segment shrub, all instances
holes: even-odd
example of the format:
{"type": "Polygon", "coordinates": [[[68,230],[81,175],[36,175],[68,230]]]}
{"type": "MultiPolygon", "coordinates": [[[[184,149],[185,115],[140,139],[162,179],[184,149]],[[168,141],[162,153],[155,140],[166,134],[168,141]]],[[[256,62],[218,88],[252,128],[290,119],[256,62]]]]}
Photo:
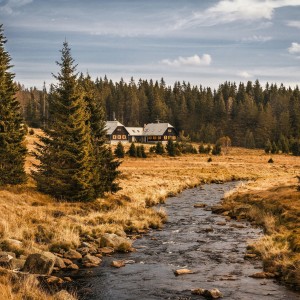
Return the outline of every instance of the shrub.
{"type": "Polygon", "coordinates": [[[137,151],[134,143],[131,143],[131,145],[129,149],[129,156],[132,157],[137,157],[137,151]]]}
{"type": "Polygon", "coordinates": [[[125,154],[124,147],[122,143],[120,141],[117,145],[117,146],[114,152],[115,156],[119,158],[124,158],[125,154]]]}
{"type": "Polygon", "coordinates": [[[221,145],[217,143],[213,148],[212,150],[212,154],[215,155],[220,155],[221,153],[221,149],[222,151],[221,146],[221,145]]]}
{"type": "Polygon", "coordinates": [[[273,159],[271,157],[268,161],[268,163],[274,163],[273,159]]]}
{"type": "Polygon", "coordinates": [[[161,155],[165,153],[164,147],[163,146],[161,142],[158,142],[155,147],[155,153],[161,155]]]}

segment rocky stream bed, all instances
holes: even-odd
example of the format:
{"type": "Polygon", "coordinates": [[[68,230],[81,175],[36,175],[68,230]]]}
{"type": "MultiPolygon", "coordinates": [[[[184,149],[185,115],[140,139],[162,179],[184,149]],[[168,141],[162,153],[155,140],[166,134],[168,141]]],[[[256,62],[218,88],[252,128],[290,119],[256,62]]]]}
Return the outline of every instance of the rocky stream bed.
{"type": "Polygon", "coordinates": [[[77,273],[70,274],[75,281],[80,299],[85,300],[123,300],[186,299],[205,299],[201,296],[191,294],[191,290],[200,288],[209,289],[217,288],[223,295],[223,299],[250,300],[293,300],[300,299],[300,294],[289,290],[284,286],[272,279],[253,278],[249,276],[263,271],[261,261],[257,259],[245,259],[247,241],[259,238],[262,234],[260,229],[252,227],[245,222],[238,222],[231,220],[226,220],[224,216],[212,214],[210,207],[218,204],[225,192],[234,188],[238,183],[233,182],[222,184],[212,184],[188,190],[175,197],[169,198],[163,206],[168,215],[168,220],[163,229],[159,231],[153,230],[134,242],[135,252],[104,257],[100,266],[95,268],[76,271],[77,273]],[[111,263],[116,260],[121,260],[125,261],[125,266],[120,268],[112,268],[111,263]],[[179,269],[189,269],[192,273],[177,276],[173,273],[179,269]]]}

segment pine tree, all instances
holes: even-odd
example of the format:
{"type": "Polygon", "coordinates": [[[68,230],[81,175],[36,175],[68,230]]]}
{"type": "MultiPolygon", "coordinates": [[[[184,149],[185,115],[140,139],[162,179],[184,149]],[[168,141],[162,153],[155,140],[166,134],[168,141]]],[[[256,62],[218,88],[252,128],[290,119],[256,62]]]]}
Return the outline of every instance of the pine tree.
{"type": "Polygon", "coordinates": [[[141,157],[143,158],[147,158],[147,153],[146,155],[145,149],[143,145],[140,146],[141,153],[141,157]]]}
{"type": "Polygon", "coordinates": [[[176,156],[176,148],[173,141],[171,140],[172,139],[168,140],[166,147],[167,152],[169,156],[176,156]]]}
{"type": "Polygon", "coordinates": [[[103,196],[104,192],[115,192],[120,189],[115,181],[120,172],[116,170],[120,166],[120,162],[116,160],[111,153],[111,149],[105,144],[106,134],[105,125],[106,125],[104,113],[101,103],[94,84],[88,74],[85,78],[81,75],[79,79],[79,84],[83,90],[85,103],[89,112],[89,120],[91,131],[91,138],[93,150],[93,154],[96,160],[94,168],[94,189],[97,197],[103,196]]]}
{"type": "Polygon", "coordinates": [[[132,157],[137,157],[137,151],[134,143],[131,143],[131,145],[129,149],[129,156],[132,157]]]}
{"type": "Polygon", "coordinates": [[[82,96],[79,92],[76,70],[72,56],[67,42],[63,42],[61,61],[57,63],[60,68],[60,72],[55,77],[58,82],[54,89],[51,101],[52,109],[51,107],[52,114],[49,129],[45,129],[45,136],[40,137],[40,141],[37,145],[37,151],[34,156],[41,162],[36,166],[37,170],[32,173],[32,174],[37,183],[37,187],[40,191],[51,195],[59,199],[63,199],[71,201],[89,201],[95,199],[98,193],[94,188],[95,184],[94,177],[99,175],[95,171],[95,160],[91,136],[91,130],[89,125],[89,117],[86,104],[82,96]]]}
{"type": "Polygon", "coordinates": [[[124,158],[125,154],[124,147],[122,143],[120,141],[117,145],[117,147],[115,149],[114,153],[116,156],[116,157],[120,158],[124,158]]]}
{"type": "Polygon", "coordinates": [[[159,143],[156,143],[155,149],[155,153],[161,155],[165,153],[164,147],[163,146],[161,142],[157,142],[159,143]]]}
{"type": "Polygon", "coordinates": [[[22,119],[20,113],[20,107],[19,102],[15,99],[16,89],[13,82],[14,74],[10,72],[11,64],[10,66],[11,57],[4,47],[6,40],[3,34],[3,26],[0,24],[0,185],[11,184],[19,184],[26,181],[26,176],[24,167],[26,152],[26,148],[24,144],[25,130],[22,124],[22,119]]]}
{"type": "Polygon", "coordinates": [[[142,158],[142,155],[141,146],[137,146],[136,149],[136,156],[140,158],[142,158]]]}

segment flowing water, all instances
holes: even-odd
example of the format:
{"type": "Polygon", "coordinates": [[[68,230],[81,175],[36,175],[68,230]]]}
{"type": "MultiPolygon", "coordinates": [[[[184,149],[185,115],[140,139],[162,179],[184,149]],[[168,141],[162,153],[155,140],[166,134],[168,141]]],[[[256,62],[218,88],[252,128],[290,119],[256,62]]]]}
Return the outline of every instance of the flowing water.
{"type": "Polygon", "coordinates": [[[225,218],[211,213],[209,207],[218,204],[225,192],[234,188],[237,183],[228,183],[220,185],[213,184],[185,191],[175,197],[167,199],[166,204],[162,205],[168,214],[168,220],[162,231],[151,231],[142,238],[135,241],[134,246],[138,251],[128,254],[118,254],[111,257],[104,257],[102,264],[98,268],[80,271],[75,278],[79,287],[78,294],[82,300],[119,300],[190,299],[205,299],[201,296],[191,295],[191,289],[202,288],[208,289],[217,288],[224,294],[223,299],[250,300],[291,300],[300,299],[300,294],[289,290],[271,279],[255,279],[248,276],[263,270],[259,260],[244,260],[246,249],[247,241],[259,238],[262,234],[261,230],[252,227],[246,223],[228,221],[224,226],[225,218]],[[110,266],[111,261],[117,259],[133,260],[130,264],[118,270],[110,266]],[[196,273],[177,276],[174,276],[174,271],[181,268],[188,268],[196,273]],[[207,208],[194,208],[194,203],[206,203],[207,208]],[[243,224],[245,228],[236,228],[236,224],[243,224]]]}

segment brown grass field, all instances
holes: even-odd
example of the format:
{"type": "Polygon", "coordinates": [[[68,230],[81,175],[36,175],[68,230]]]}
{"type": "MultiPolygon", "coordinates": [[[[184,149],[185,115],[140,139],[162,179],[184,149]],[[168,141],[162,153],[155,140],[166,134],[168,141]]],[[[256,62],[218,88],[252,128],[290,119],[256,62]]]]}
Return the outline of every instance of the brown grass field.
{"type": "MultiPolygon", "coordinates": [[[[266,236],[254,245],[255,251],[261,255],[268,270],[275,268],[288,283],[300,282],[299,262],[300,240],[299,233],[300,201],[300,192],[296,190],[297,180],[295,176],[300,174],[300,158],[286,155],[273,155],[274,164],[267,163],[270,157],[261,150],[251,150],[239,148],[230,148],[226,154],[212,157],[212,162],[207,162],[209,156],[200,154],[186,155],[173,158],[153,155],[147,159],[129,158],[123,159],[120,169],[122,173],[119,180],[122,190],[113,195],[108,195],[91,203],[74,203],[58,202],[54,199],[36,191],[34,182],[30,179],[26,185],[1,188],[0,193],[0,249],[16,251],[21,254],[32,253],[38,249],[47,250],[59,245],[71,248],[76,248],[84,236],[89,235],[96,238],[107,232],[121,235],[141,233],[150,228],[161,228],[167,216],[165,212],[152,210],[151,206],[164,201],[166,197],[180,192],[185,189],[207,182],[236,180],[241,179],[250,181],[228,196],[224,204],[227,209],[235,213],[235,217],[246,217],[265,227],[266,236]],[[9,238],[22,241],[22,247],[16,250],[9,242],[9,238]],[[236,207],[244,207],[237,211],[236,207]]],[[[6,272],[0,270],[0,295],[5,295],[5,299],[52,299],[51,296],[42,296],[40,291],[31,287],[30,282],[23,283],[28,288],[17,288],[6,272]]],[[[35,135],[27,137],[26,142],[30,152],[33,148],[33,143],[40,131],[35,129],[35,135]]],[[[26,164],[26,168],[29,173],[34,159],[29,155],[26,164]]]]}

